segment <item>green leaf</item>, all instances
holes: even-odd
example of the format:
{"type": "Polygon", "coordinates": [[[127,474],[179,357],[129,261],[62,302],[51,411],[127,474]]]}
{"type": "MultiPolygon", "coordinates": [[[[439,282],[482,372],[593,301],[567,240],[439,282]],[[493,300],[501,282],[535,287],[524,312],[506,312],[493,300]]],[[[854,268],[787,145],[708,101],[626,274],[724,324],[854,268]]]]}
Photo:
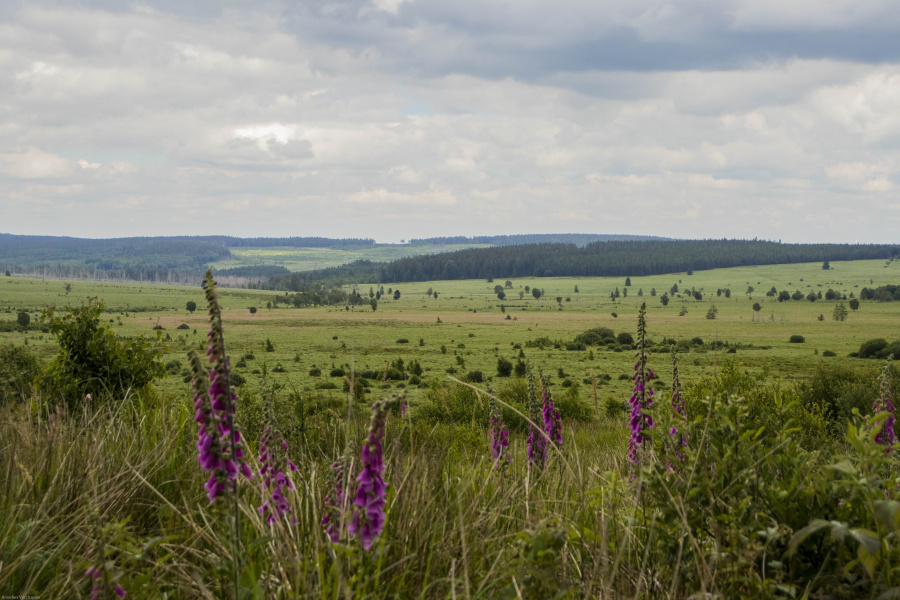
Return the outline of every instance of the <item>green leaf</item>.
{"type": "Polygon", "coordinates": [[[876,555],[880,552],[882,545],[881,540],[878,536],[878,534],[869,530],[861,528],[854,528],[849,531],[850,536],[862,546],[864,546],[870,555],[876,555]]]}
{"type": "Polygon", "coordinates": [[[840,472],[850,476],[856,476],[857,472],[856,468],[849,460],[845,460],[835,464],[829,465],[829,467],[840,472]]]}
{"type": "Polygon", "coordinates": [[[889,531],[893,531],[897,529],[898,510],[900,512],[900,502],[892,501],[875,501],[874,513],[877,520],[882,525],[889,531]]]}
{"type": "Polygon", "coordinates": [[[809,537],[814,534],[824,530],[831,526],[831,522],[820,519],[815,519],[807,526],[795,532],[788,544],[788,556],[794,556],[799,545],[809,537]]]}

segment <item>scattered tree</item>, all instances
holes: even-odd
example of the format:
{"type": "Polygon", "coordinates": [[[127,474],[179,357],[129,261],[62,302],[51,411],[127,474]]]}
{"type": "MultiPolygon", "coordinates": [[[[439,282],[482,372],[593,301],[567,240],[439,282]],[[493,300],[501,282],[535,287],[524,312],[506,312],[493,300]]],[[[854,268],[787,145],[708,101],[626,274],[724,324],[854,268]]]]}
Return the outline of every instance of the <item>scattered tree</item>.
{"type": "Polygon", "coordinates": [[[833,313],[833,319],[837,321],[843,321],[846,319],[848,312],[846,307],[842,301],[835,306],[833,313]]]}
{"type": "Polygon", "coordinates": [[[188,301],[186,304],[186,308],[189,313],[193,313],[196,310],[197,306],[196,302],[192,301],[188,301]]]}
{"type": "Polygon", "coordinates": [[[30,315],[25,311],[19,311],[17,317],[17,324],[24,329],[28,327],[31,321],[30,315]]]}
{"type": "Polygon", "coordinates": [[[623,285],[627,286],[631,286],[631,282],[630,277],[626,277],[625,284],[623,285]]]}
{"type": "Polygon", "coordinates": [[[256,314],[257,310],[258,309],[254,306],[250,306],[249,309],[250,314],[256,314]]]}
{"type": "Polygon", "coordinates": [[[395,300],[399,300],[401,296],[401,293],[399,289],[398,289],[393,292],[393,299],[395,300]]]}
{"type": "Polygon", "coordinates": [[[667,306],[669,302],[669,297],[664,293],[660,298],[660,300],[663,306],[667,306]]]}
{"type": "Polygon", "coordinates": [[[717,309],[715,305],[714,304],[709,306],[709,308],[705,316],[707,320],[708,319],[712,320],[716,318],[717,314],[717,309]]]}
{"type": "Polygon", "coordinates": [[[826,260],[823,262],[822,269],[824,270],[828,270],[831,268],[828,260],[826,260]]]}
{"type": "Polygon", "coordinates": [[[370,302],[370,306],[372,311],[375,312],[377,309],[378,303],[376,299],[371,297],[370,302]]]}
{"type": "Polygon", "coordinates": [[[849,306],[852,310],[856,311],[859,307],[859,300],[855,298],[851,298],[849,301],[849,306]]]}

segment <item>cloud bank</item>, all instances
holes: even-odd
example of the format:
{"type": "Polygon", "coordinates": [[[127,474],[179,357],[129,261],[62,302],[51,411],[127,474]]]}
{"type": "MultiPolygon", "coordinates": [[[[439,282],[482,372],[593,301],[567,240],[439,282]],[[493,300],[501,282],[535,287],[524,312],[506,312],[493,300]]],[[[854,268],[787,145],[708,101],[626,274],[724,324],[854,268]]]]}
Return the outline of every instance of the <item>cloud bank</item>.
{"type": "Polygon", "coordinates": [[[789,241],[894,242],[900,219],[900,13],[889,1],[777,2],[766,0],[713,0],[587,2],[388,0],[312,0],[296,2],[127,2],[109,1],[15,2],[0,7],[0,205],[6,232],[96,237],[221,233],[233,235],[373,237],[382,242],[435,235],[561,232],[631,233],[684,237],[759,237],[789,241]]]}

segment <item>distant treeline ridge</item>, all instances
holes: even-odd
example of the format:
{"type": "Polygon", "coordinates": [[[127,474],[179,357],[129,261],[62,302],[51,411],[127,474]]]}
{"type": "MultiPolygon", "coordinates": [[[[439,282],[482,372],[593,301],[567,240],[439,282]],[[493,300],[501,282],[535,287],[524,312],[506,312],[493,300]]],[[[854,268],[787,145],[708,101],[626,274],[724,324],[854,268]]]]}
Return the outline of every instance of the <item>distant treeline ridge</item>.
{"type": "Polygon", "coordinates": [[[415,281],[561,276],[641,276],[709,269],[774,264],[875,259],[888,259],[900,253],[900,246],[881,244],[790,244],[753,240],[724,240],[699,240],[595,242],[582,247],[571,244],[542,244],[471,249],[448,253],[404,258],[387,263],[359,261],[344,266],[274,277],[265,286],[273,289],[299,291],[316,282],[331,285],[354,283],[391,283],[415,281]]]}

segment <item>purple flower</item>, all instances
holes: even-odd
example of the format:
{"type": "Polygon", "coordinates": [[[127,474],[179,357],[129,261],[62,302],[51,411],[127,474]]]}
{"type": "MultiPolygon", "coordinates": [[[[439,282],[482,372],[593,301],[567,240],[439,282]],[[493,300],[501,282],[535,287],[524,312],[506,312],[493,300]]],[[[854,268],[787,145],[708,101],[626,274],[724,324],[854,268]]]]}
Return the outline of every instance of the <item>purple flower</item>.
{"type": "Polygon", "coordinates": [[[331,466],[332,470],[330,480],[329,490],[326,494],[324,500],[324,513],[321,524],[332,543],[340,542],[340,518],[345,509],[345,488],[347,484],[347,471],[349,460],[346,454],[336,460],[331,466]]]}
{"type": "MultiPolygon", "coordinates": [[[[286,457],[288,444],[276,426],[274,410],[270,396],[265,407],[266,426],[260,440],[259,473],[263,480],[259,487],[267,497],[263,504],[257,508],[260,517],[264,516],[267,524],[272,524],[290,511],[290,507],[286,499],[286,490],[292,490],[296,488],[290,477],[290,472],[296,471],[296,466],[286,457]]],[[[296,516],[290,521],[296,525],[296,516]]]]}
{"type": "Polygon", "coordinates": [[[541,377],[542,385],[542,414],[545,433],[550,440],[558,446],[562,445],[561,418],[559,411],[555,409],[551,396],[549,385],[549,377],[545,377],[542,373],[541,377]]]}
{"type": "Polygon", "coordinates": [[[893,400],[893,396],[890,389],[890,378],[891,362],[893,354],[886,359],[880,379],[880,385],[881,391],[880,398],[876,399],[873,405],[873,411],[880,412],[887,412],[888,414],[882,429],[875,437],[875,442],[887,445],[889,452],[895,441],[894,425],[895,421],[893,400]]]}
{"type": "Polygon", "coordinates": [[[533,374],[529,373],[529,410],[530,414],[529,433],[526,444],[527,448],[527,454],[529,461],[529,467],[541,470],[546,466],[548,455],[548,441],[543,432],[534,425],[543,421],[543,406],[537,402],[537,398],[535,384],[533,374]]]}
{"type": "Polygon", "coordinates": [[[378,402],[372,405],[372,418],[367,438],[362,447],[361,456],[362,469],[356,479],[357,485],[354,503],[355,507],[348,529],[351,536],[358,537],[364,550],[370,549],[375,539],[383,530],[385,522],[384,506],[386,501],[387,486],[382,477],[384,471],[383,454],[383,442],[386,418],[387,402],[378,402]]]}
{"type": "Polygon", "coordinates": [[[494,468],[504,471],[511,461],[511,457],[508,451],[509,443],[508,432],[502,420],[502,416],[496,403],[494,397],[489,390],[490,416],[489,434],[494,468]]]}
{"type": "Polygon", "coordinates": [[[635,373],[632,378],[634,382],[633,393],[629,401],[632,409],[630,421],[631,431],[628,456],[632,463],[636,464],[640,461],[639,450],[643,448],[647,438],[647,433],[654,425],[652,417],[645,412],[652,406],[654,391],[647,383],[654,378],[653,372],[647,368],[646,333],[646,323],[645,319],[646,303],[642,303],[638,317],[638,344],[637,362],[634,367],[635,373]]]}
{"type": "Polygon", "coordinates": [[[219,495],[236,491],[237,473],[241,473],[249,480],[252,476],[252,472],[244,460],[240,433],[234,421],[237,397],[232,388],[230,365],[225,352],[220,309],[211,272],[207,271],[203,285],[207,299],[210,318],[207,355],[211,368],[207,369],[195,352],[191,351],[189,357],[192,375],[191,381],[194,397],[195,419],[199,426],[197,446],[199,466],[211,474],[205,486],[211,504],[219,495]]]}
{"type": "MultiPolygon", "coordinates": [[[[672,384],[673,390],[670,403],[673,422],[669,432],[671,440],[673,444],[675,461],[684,462],[684,451],[681,449],[688,446],[688,438],[687,434],[684,430],[686,427],[686,416],[684,399],[681,393],[681,391],[676,354],[673,350],[673,377],[672,384]]],[[[672,462],[668,461],[667,466],[670,471],[674,470],[674,466],[672,462]]]]}

